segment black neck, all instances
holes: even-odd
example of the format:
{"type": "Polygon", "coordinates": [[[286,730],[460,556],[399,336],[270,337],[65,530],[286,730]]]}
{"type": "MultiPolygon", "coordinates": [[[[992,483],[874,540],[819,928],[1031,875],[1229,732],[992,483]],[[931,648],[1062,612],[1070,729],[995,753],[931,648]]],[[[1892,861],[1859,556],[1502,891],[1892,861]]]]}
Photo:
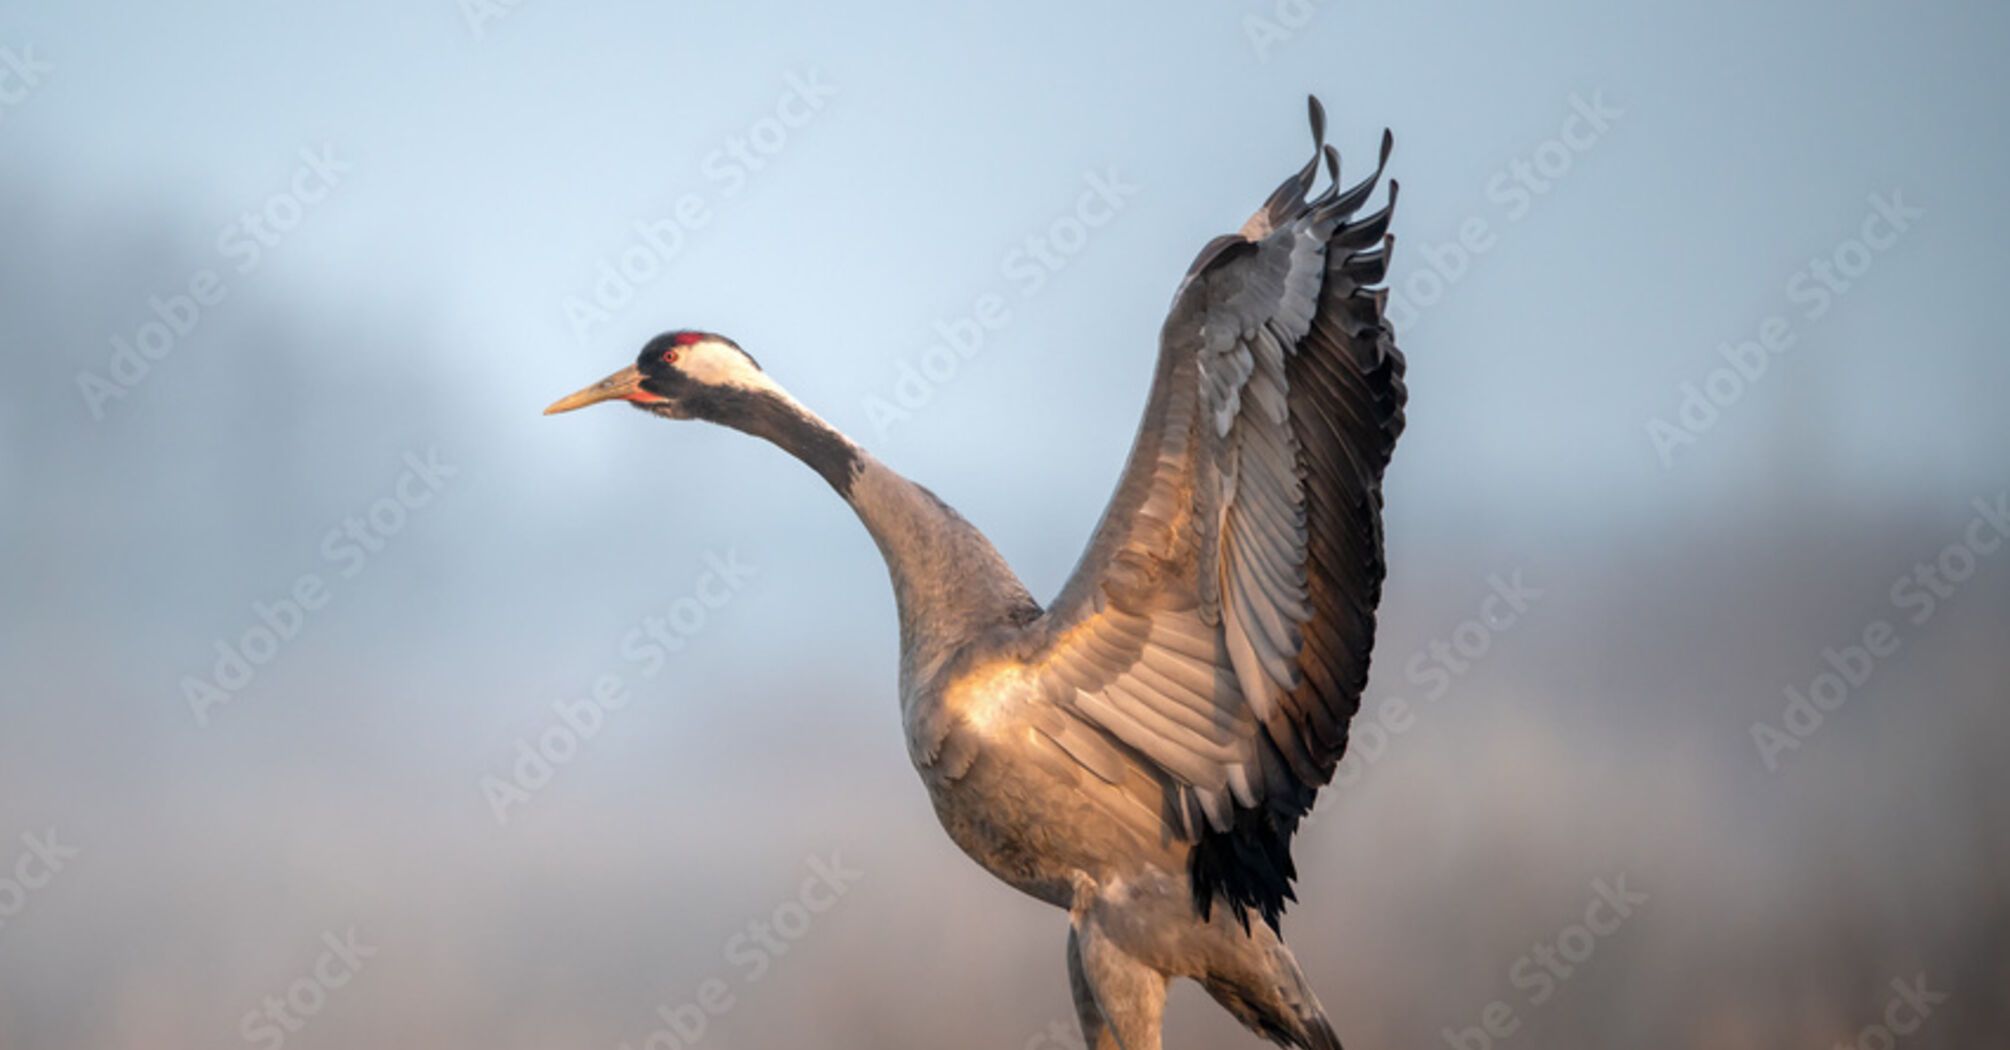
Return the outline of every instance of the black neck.
{"type": "Polygon", "coordinates": [[[860,451],[844,436],[790,400],[761,392],[731,390],[710,393],[700,400],[685,404],[697,416],[770,441],[811,467],[844,498],[850,500],[852,484],[860,466],[860,451]]]}
{"type": "Polygon", "coordinates": [[[1001,622],[1024,623],[1040,609],[988,540],[930,492],[884,466],[784,394],[715,388],[680,400],[690,415],[737,429],[772,442],[816,470],[854,510],[884,556],[894,589],[901,625],[903,682],[923,681],[940,672],[970,638],[1001,622]]]}

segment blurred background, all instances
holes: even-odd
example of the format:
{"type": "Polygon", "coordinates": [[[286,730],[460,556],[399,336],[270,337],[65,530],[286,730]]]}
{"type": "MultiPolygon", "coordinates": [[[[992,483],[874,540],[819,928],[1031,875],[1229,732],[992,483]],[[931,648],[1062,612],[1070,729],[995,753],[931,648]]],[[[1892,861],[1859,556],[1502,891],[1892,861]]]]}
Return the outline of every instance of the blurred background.
{"type": "MultiPolygon", "coordinates": [[[[990,880],[939,832],[898,733],[891,592],[866,534],[811,472],[744,436],[609,409],[549,421],[544,404],[622,365],[656,331],[699,326],[733,335],[796,395],[983,526],[1038,596],[1058,590],[1103,506],[1135,429],[1168,296],[1203,242],[1235,227],[1306,154],[1303,95],[1321,94],[1351,182],[1391,126],[1402,192],[1392,308],[1410,364],[1411,420],[1389,475],[1384,625],[1353,754],[1298,840],[1302,899],[1284,928],[1349,1046],[1980,1047],[2010,1038],[2009,647],[2010,360],[1993,325],[2009,265],[2003,9],[1987,4],[1481,8],[1304,0],[842,8],[485,0],[336,4],[59,5],[0,6],[0,1048],[1067,1046],[1062,916],[990,880]],[[979,347],[946,348],[993,296],[979,347]]],[[[1257,1045],[1193,986],[1175,991],[1169,1047],[1257,1045]]]]}

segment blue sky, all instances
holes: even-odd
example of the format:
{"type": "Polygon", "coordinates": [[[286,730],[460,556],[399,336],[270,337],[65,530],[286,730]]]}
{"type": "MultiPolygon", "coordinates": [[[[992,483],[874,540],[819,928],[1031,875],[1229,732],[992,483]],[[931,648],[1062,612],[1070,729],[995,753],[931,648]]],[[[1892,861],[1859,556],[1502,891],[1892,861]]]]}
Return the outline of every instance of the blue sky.
{"type": "MultiPolygon", "coordinates": [[[[1999,6],[1341,4],[683,5],[525,1],[475,28],[459,3],[61,5],[0,0],[0,54],[49,64],[32,85],[0,81],[0,653],[18,685],[0,704],[0,866],[17,832],[56,824],[105,861],[0,930],[0,1042],[27,1047],[231,1042],[239,1012],[344,922],[385,932],[385,984],[310,1034],[328,1044],[393,1041],[407,1019],[441,1045],[613,1045],[721,964],[712,946],[832,843],[875,873],[765,1010],[722,1019],[724,1045],[797,1043],[804,1031],[939,1044],[956,1019],[872,1011],[887,989],[852,981],[859,951],[911,981],[970,969],[953,947],[980,935],[1009,973],[983,1022],[1031,1034],[1063,1010],[1048,914],[990,891],[934,830],[895,731],[892,602],[869,540],[811,473],[740,435],[610,409],[546,420],[543,405],[623,364],[656,331],[699,326],[732,335],[798,397],[984,527],[1039,597],[1056,592],[1101,511],[1136,426],[1167,301],[1196,251],[1240,222],[1307,153],[1304,95],[1321,95],[1351,182],[1395,130],[1396,266],[1412,405],[1388,483],[1389,584],[1371,698],[1406,692],[1405,660],[1472,615],[1494,575],[1522,571],[1551,597],[1304,838],[1311,889],[1301,925],[1322,996],[1390,1045],[1424,1043],[1504,991],[1508,966],[1613,865],[1692,894],[1645,919],[1674,981],[1599,970],[1606,991],[1659,989],[1633,1013],[1556,1006],[1531,1023],[1560,1044],[1614,1043],[1636,1016],[1678,1018],[1721,1047],[1732,1016],[1752,1046],[1834,1038],[1898,966],[1991,955],[1962,939],[1971,880],[2005,863],[1982,845],[1922,847],[1920,827],[1983,817],[2002,786],[1975,742],[2001,733],[2002,565],[1986,563],[1783,777],[1762,769],[1746,732],[1821,668],[1821,652],[1893,613],[1891,582],[1950,543],[2008,479],[2010,365],[1992,311],[2009,265],[1999,6]],[[639,698],[512,825],[498,828],[478,784],[608,673],[639,698]],[[251,686],[198,723],[181,688],[309,574],[332,593],[251,686]],[[628,632],[701,593],[703,572],[734,554],[758,568],[657,673],[628,657],[628,632]],[[1805,1017],[1735,964],[1713,968],[1712,1013],[1671,992],[1719,935],[1764,972],[1834,964],[1805,1017]],[[452,466],[436,499],[406,506],[358,571],[340,532],[410,487],[411,456],[452,466]],[[80,389],[162,316],[190,328],[97,411],[80,389]],[[567,315],[624,266],[641,276],[583,332],[567,315]],[[982,331],[982,346],[943,373],[942,330],[982,331]],[[99,952],[90,930],[138,931],[129,954],[99,952]],[[1838,954],[1820,932],[1849,921],[1863,951],[1838,954]],[[98,989],[124,1004],[115,1017],[85,1020],[98,989]]],[[[976,969],[942,1001],[976,1002],[993,978],[976,969]]]]}
{"type": "MultiPolygon", "coordinates": [[[[1158,317],[1184,263],[1208,236],[1233,226],[1304,150],[1298,97],[1321,92],[1349,160],[1365,164],[1382,125],[1398,130],[1399,281],[1476,218],[1499,236],[1406,337],[1421,390],[1410,465],[1427,493],[1596,497],[1580,509],[1724,497],[1760,476],[1778,438],[1757,417],[1800,413],[1842,484],[1973,483],[1984,456],[1958,433],[1999,424],[1972,392],[2003,369],[1964,310],[2002,264],[1988,158],[2002,156],[1982,13],[1946,10],[1888,19],[1714,6],[1620,17],[1587,5],[1511,15],[1415,4],[1392,12],[1322,4],[1295,30],[1261,5],[1203,4],[1170,17],[1146,6],[943,12],[907,4],[836,14],[742,6],[670,13],[642,4],[577,11],[530,1],[473,31],[455,4],[246,9],[21,10],[10,30],[51,57],[59,72],[6,124],[8,171],[48,176],[80,210],[171,203],[201,239],[284,184],[302,147],[327,145],[356,171],[257,277],[256,295],[303,289],[404,304],[454,337],[436,351],[467,394],[494,405],[537,402],[669,326],[714,326],[750,345],[803,398],[864,437],[864,402],[928,345],[931,324],[995,285],[1010,247],[1062,214],[1086,171],[1117,170],[1140,187],[1135,198],[938,403],[882,450],[920,475],[940,477],[966,464],[970,446],[1010,451],[1030,416],[1075,421],[1089,490],[1108,482],[1140,400],[1158,317]],[[1692,478],[1662,472],[1645,428],[1716,364],[1714,350],[1784,307],[1786,281],[1857,228],[1870,194],[1898,189],[1928,215],[1778,372],[1823,373],[1800,389],[1839,408],[1793,406],[1788,382],[1767,382],[1695,450],[1692,478]],[[620,314],[582,341],[566,323],[563,305],[684,193],[713,197],[713,218],[620,314]],[[703,160],[772,112],[790,77],[816,72],[836,93],[737,194],[703,172],[703,160]],[[1559,131],[1576,99],[1596,96],[1623,116],[1519,219],[1487,187],[1559,131]],[[1889,424],[1869,433],[1846,406],[1873,404],[1889,424]]],[[[528,417],[505,435],[528,455],[561,454],[528,417]]],[[[585,422],[595,441],[636,441],[632,419],[585,422]]],[[[83,366],[108,353],[102,344],[64,348],[83,366]]]]}

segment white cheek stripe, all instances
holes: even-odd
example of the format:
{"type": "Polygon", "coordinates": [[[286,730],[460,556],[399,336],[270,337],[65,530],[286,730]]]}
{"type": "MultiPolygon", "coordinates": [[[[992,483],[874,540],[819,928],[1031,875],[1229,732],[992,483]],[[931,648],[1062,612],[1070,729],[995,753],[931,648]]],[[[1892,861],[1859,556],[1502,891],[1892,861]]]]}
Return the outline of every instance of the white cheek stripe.
{"type": "Polygon", "coordinates": [[[741,352],[718,342],[701,342],[683,348],[677,359],[676,365],[696,382],[713,386],[728,386],[751,391],[775,392],[780,389],[741,352]]]}

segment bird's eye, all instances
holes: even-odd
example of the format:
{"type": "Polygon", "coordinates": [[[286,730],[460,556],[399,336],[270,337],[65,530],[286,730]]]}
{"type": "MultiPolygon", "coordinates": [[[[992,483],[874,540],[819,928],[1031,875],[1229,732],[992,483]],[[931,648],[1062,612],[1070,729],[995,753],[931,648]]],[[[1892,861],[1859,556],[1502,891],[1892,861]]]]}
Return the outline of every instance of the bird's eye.
{"type": "Polygon", "coordinates": [[[662,362],[667,365],[674,365],[682,348],[674,347],[663,352],[661,356],[662,362]]]}

